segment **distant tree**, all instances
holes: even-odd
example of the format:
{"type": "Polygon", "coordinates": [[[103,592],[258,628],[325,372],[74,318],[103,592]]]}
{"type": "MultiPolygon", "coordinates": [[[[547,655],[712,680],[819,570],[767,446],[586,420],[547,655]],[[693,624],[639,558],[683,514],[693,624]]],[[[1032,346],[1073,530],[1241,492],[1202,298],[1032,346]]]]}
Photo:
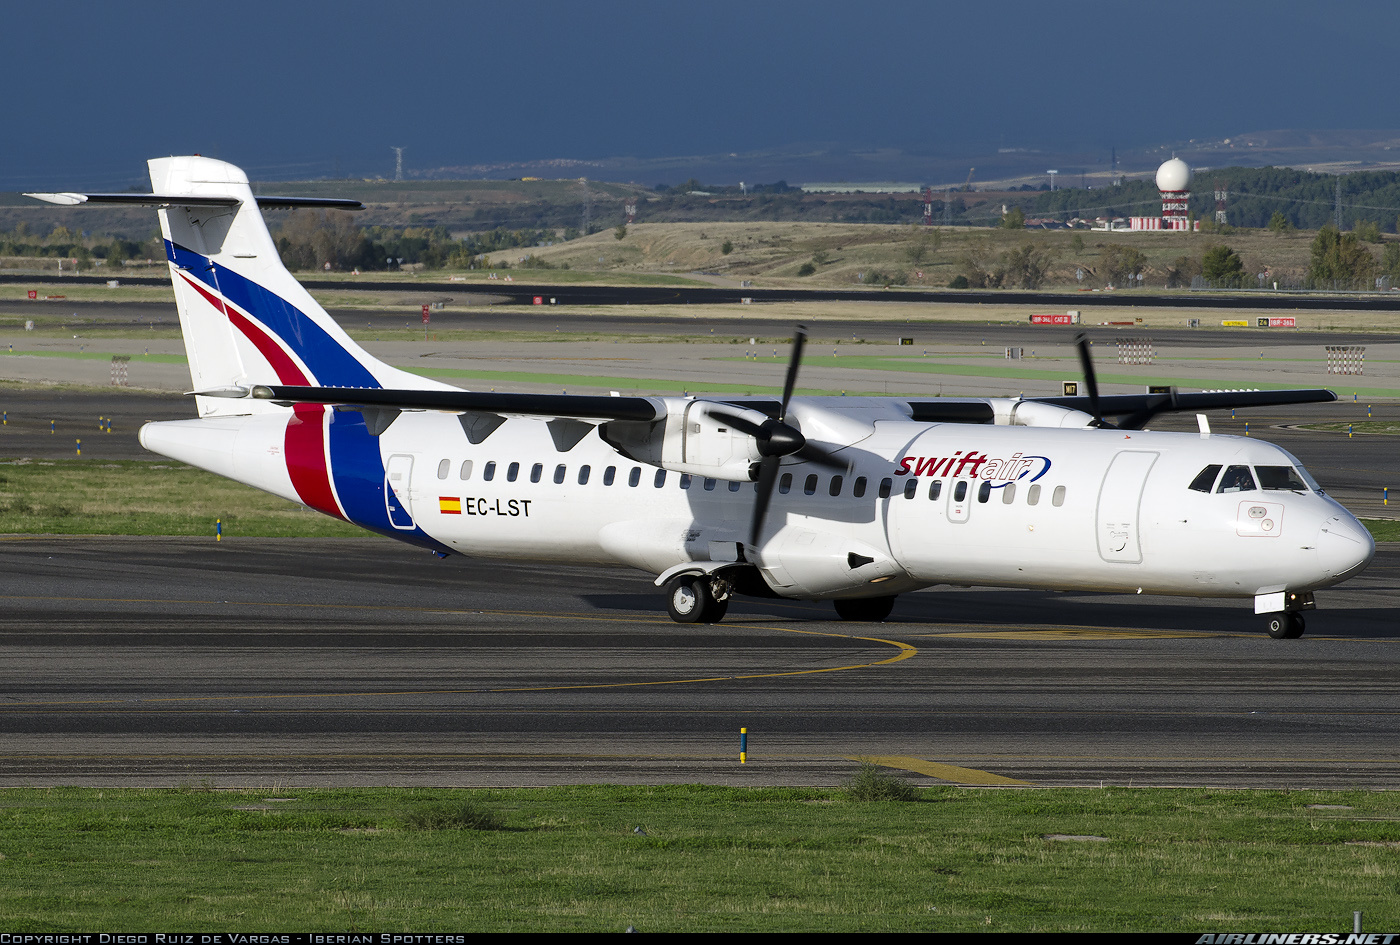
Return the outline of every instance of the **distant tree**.
{"type": "Polygon", "coordinates": [[[929,249],[929,237],[923,233],[916,233],[905,248],[905,254],[911,264],[917,267],[921,265],[926,257],[929,249]]]}
{"type": "Polygon", "coordinates": [[[623,240],[627,234],[627,227],[625,223],[622,223],[617,226],[614,231],[615,240],[623,240]]]}
{"type": "Polygon", "coordinates": [[[1208,247],[1201,258],[1202,276],[1216,288],[1237,287],[1243,285],[1244,269],[1242,258],[1231,248],[1222,244],[1208,247]]]}
{"type": "Polygon", "coordinates": [[[1005,276],[1005,269],[998,265],[998,260],[993,254],[990,241],[983,236],[968,241],[964,254],[959,259],[960,274],[964,277],[969,288],[999,288],[1005,276]]]}
{"type": "Polygon", "coordinates": [[[1308,279],[1313,285],[1325,287],[1350,286],[1370,281],[1374,274],[1375,260],[1369,251],[1363,246],[1354,232],[1340,233],[1333,224],[1327,224],[1320,229],[1311,247],[1311,260],[1308,272],[1308,279]]]}
{"type": "Polygon", "coordinates": [[[1027,242],[1018,248],[1002,253],[1001,264],[1004,282],[1026,289],[1035,289],[1041,286],[1050,268],[1058,257],[1058,253],[1045,245],[1027,242]]]}
{"type": "Polygon", "coordinates": [[[1183,255],[1176,258],[1167,271],[1167,277],[1166,288],[1172,288],[1189,287],[1194,277],[1202,274],[1202,264],[1199,259],[1183,255]]]}
{"type": "Polygon", "coordinates": [[[1084,240],[1082,235],[1078,233],[1074,233],[1071,238],[1071,247],[1076,256],[1083,253],[1085,246],[1084,240]]]}
{"type": "Polygon", "coordinates": [[[726,239],[721,245],[720,250],[723,255],[728,255],[732,252],[734,247],[731,241],[726,239]]]}
{"type": "Polygon", "coordinates": [[[808,261],[803,263],[796,273],[800,277],[804,277],[812,275],[817,271],[816,267],[812,262],[808,261]]]}
{"type": "Polygon", "coordinates": [[[1286,215],[1281,211],[1276,210],[1272,215],[1268,223],[1268,229],[1272,232],[1283,235],[1291,234],[1295,228],[1286,215]]]}
{"type": "Polygon", "coordinates": [[[1380,243],[1382,239],[1380,226],[1378,222],[1367,220],[1357,220],[1353,227],[1353,231],[1359,239],[1372,243],[1380,243]]]}
{"type": "Polygon", "coordinates": [[[1014,207],[1009,211],[1001,216],[1000,227],[1012,230],[1023,230],[1025,226],[1025,215],[1020,207],[1014,207]]]}
{"type": "Polygon", "coordinates": [[[1382,254],[1381,266],[1383,274],[1389,276],[1393,282],[1400,279],[1400,243],[1388,242],[1382,254]]]}
{"type": "Polygon", "coordinates": [[[1102,248],[1101,258],[1109,283],[1116,286],[1123,286],[1136,279],[1137,275],[1143,271],[1147,262],[1146,256],[1134,247],[1117,244],[1110,244],[1102,248]]]}

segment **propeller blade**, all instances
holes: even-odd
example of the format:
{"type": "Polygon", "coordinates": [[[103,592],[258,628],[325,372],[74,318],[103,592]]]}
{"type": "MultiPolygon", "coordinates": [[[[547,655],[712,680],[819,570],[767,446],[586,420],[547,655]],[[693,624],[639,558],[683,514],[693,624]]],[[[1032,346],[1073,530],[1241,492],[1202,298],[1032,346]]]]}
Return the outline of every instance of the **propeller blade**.
{"type": "Polygon", "coordinates": [[[839,458],[832,452],[824,448],[808,442],[793,455],[807,462],[830,469],[845,469],[848,465],[845,461],[839,458]]]}
{"type": "Polygon", "coordinates": [[[792,396],[801,362],[801,358],[807,335],[805,327],[799,325],[795,331],[790,358],[785,377],[784,387],[779,416],[780,421],[785,419],[789,402],[792,396]]]}
{"type": "Polygon", "coordinates": [[[750,547],[757,548],[773,490],[776,484],[781,458],[777,456],[767,456],[761,462],[749,539],[750,547]]]}
{"type": "Polygon", "coordinates": [[[733,428],[743,433],[761,440],[768,435],[762,424],[755,422],[748,418],[717,407],[709,407],[707,412],[711,417],[724,420],[733,428]]]}
{"type": "Polygon", "coordinates": [[[1149,400],[1147,404],[1143,409],[1136,411],[1127,418],[1117,424],[1120,429],[1141,430],[1158,415],[1168,410],[1178,409],[1178,395],[1174,386],[1169,393],[1159,394],[1149,400]]]}
{"type": "Polygon", "coordinates": [[[1076,343],[1084,376],[1086,391],[1090,401],[1091,412],[1096,421],[1101,425],[1103,420],[1100,408],[1098,388],[1095,371],[1089,349],[1090,345],[1087,334],[1081,333],[1077,336],[1076,343]]]}

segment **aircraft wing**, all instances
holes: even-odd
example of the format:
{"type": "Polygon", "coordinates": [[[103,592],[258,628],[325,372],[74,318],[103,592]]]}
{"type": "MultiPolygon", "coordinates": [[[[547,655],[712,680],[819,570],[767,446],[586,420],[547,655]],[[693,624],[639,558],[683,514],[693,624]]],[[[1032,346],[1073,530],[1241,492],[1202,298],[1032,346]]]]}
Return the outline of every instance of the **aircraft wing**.
{"type": "MultiPolygon", "coordinates": [[[[1337,401],[1336,393],[1328,389],[1286,389],[1282,390],[1225,390],[1182,393],[1178,392],[1124,395],[1101,395],[1098,399],[1098,406],[1101,413],[1108,416],[1119,416],[1135,414],[1148,409],[1158,408],[1158,412],[1177,412],[1337,401]]],[[[1078,410],[1090,410],[1090,398],[1083,396],[1031,398],[1039,401],[1078,410]]]]}
{"type": "MultiPolygon", "coordinates": [[[[651,398],[458,391],[408,390],[257,385],[248,392],[254,398],[279,402],[351,405],[397,409],[432,410],[600,420],[656,420],[665,414],[664,405],[651,398]]],[[[1123,416],[1144,421],[1162,412],[1180,412],[1336,401],[1338,396],[1329,389],[1291,389],[1283,390],[1245,390],[1100,396],[1097,407],[1102,416],[1123,416]]],[[[994,423],[996,411],[988,399],[939,398],[930,400],[908,400],[912,419],[919,422],[994,423]]],[[[1092,409],[1091,399],[1085,396],[1025,398],[1087,413],[1092,409]]],[[[771,414],[776,410],[776,403],[723,400],[771,414]]],[[[227,392],[199,392],[215,396],[246,396],[244,390],[227,392]]]]}
{"type": "Polygon", "coordinates": [[[283,403],[302,403],[348,405],[397,409],[492,413],[510,415],[599,420],[624,420],[651,421],[665,415],[664,407],[647,398],[627,397],[455,391],[375,389],[257,385],[250,390],[251,397],[283,403]]]}

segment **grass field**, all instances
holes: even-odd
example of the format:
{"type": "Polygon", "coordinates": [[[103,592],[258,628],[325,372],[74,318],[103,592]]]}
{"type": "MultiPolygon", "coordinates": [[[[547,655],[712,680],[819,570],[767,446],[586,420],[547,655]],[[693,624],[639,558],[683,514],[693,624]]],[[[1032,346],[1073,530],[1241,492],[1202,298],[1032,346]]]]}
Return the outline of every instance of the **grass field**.
{"type": "Polygon", "coordinates": [[[1354,910],[1363,910],[1368,931],[1400,926],[1400,795],[1392,792],[1242,792],[1199,790],[915,790],[912,802],[862,801],[848,791],[702,787],[579,787],[527,790],[300,790],[276,785],[255,791],[66,789],[0,790],[0,912],[9,933],[71,930],[410,931],[840,931],[1348,931],[1354,910]]]}
{"type": "Polygon", "coordinates": [[[361,529],[252,488],[191,467],[169,462],[12,459],[0,462],[0,534],[172,535],[214,537],[216,520],[221,521],[224,536],[265,537],[324,537],[364,535],[361,529]]]}

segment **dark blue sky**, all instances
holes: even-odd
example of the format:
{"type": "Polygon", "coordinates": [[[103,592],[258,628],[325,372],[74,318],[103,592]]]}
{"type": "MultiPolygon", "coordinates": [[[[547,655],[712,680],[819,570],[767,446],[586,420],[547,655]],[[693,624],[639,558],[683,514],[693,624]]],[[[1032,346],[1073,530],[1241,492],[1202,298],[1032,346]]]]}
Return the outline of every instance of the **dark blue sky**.
{"type": "Polygon", "coordinates": [[[1400,128],[1391,76],[1400,50],[1400,5],[1388,0],[1134,3],[1129,0],[937,2],[629,2],[625,0],[498,2],[308,3],[247,0],[239,3],[83,3],[57,8],[12,4],[3,15],[6,86],[0,189],[125,186],[143,180],[146,157],[198,151],[241,163],[258,179],[328,174],[392,174],[391,145],[404,145],[408,168],[544,159],[742,153],[816,142],[961,154],[995,146],[1106,149],[1279,128],[1400,128]]]}

